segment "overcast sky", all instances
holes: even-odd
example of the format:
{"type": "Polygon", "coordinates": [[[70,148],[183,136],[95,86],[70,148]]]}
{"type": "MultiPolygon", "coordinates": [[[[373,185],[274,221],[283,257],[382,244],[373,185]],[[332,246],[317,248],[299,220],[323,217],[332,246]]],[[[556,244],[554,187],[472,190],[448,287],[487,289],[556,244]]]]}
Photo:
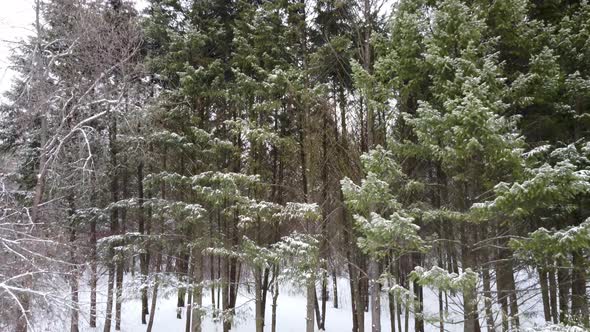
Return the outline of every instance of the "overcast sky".
{"type": "MultiPolygon", "coordinates": [[[[33,34],[34,11],[33,4],[34,0],[0,0],[0,95],[10,87],[11,79],[14,74],[9,68],[8,56],[10,55],[10,50],[20,41],[27,36],[33,34]]],[[[138,8],[144,8],[146,5],[145,0],[137,0],[138,8]]]]}
{"type": "Polygon", "coordinates": [[[33,28],[32,24],[34,20],[33,0],[0,0],[0,92],[4,92],[10,85],[10,80],[13,74],[8,68],[8,57],[12,48],[14,48],[16,42],[21,40],[28,35],[32,34],[33,28]]]}

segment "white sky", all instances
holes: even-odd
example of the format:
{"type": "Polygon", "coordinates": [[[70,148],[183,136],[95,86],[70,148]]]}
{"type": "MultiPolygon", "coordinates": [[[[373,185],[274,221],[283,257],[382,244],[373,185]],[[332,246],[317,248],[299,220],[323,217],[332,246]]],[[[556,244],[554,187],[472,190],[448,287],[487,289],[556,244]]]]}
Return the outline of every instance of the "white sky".
{"type": "MultiPolygon", "coordinates": [[[[2,100],[1,95],[10,87],[12,78],[14,74],[9,68],[10,64],[8,60],[11,50],[15,47],[18,42],[23,40],[27,36],[32,35],[34,31],[33,25],[35,14],[33,6],[34,0],[0,0],[0,100],[2,100]]],[[[138,10],[146,7],[146,0],[136,0],[138,10]]]]}
{"type": "Polygon", "coordinates": [[[10,87],[10,82],[13,75],[9,68],[8,57],[11,49],[15,47],[15,43],[21,40],[28,35],[32,34],[33,30],[32,24],[34,20],[33,0],[0,0],[0,94],[10,87]]]}

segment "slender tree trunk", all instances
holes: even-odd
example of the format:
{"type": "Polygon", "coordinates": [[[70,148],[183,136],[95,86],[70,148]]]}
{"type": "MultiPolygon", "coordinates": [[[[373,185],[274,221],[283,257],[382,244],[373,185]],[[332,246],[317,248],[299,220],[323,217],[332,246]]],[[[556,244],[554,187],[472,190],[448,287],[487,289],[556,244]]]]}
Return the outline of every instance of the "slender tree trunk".
{"type": "Polygon", "coordinates": [[[390,324],[391,332],[395,332],[396,328],[396,317],[395,302],[395,298],[394,296],[390,291],[388,295],[388,300],[390,320],[390,324]]]}
{"type": "Polygon", "coordinates": [[[121,329],[121,322],[122,300],[123,285],[124,269],[124,261],[122,257],[119,257],[116,266],[116,281],[115,314],[115,330],[120,331],[121,329]]]}
{"type": "Polygon", "coordinates": [[[194,255],[195,259],[195,263],[194,267],[195,271],[195,284],[193,288],[193,301],[191,306],[192,310],[192,332],[202,332],[202,323],[203,317],[202,308],[203,286],[202,287],[203,279],[203,258],[202,253],[197,251],[194,255]]]}
{"type": "Polygon", "coordinates": [[[495,332],[495,327],[493,315],[492,300],[491,285],[491,281],[489,269],[487,265],[483,267],[483,281],[484,295],[485,299],[484,301],[486,316],[486,321],[488,332],[495,332]]]}
{"type": "Polygon", "coordinates": [[[306,295],[307,299],[306,308],[306,332],[314,332],[314,323],[315,289],[315,278],[313,278],[313,273],[311,273],[307,281],[306,295]]]}
{"type": "Polygon", "coordinates": [[[513,264],[512,253],[513,252],[509,251],[509,255],[510,259],[507,262],[507,271],[510,273],[507,273],[509,284],[509,289],[510,311],[512,330],[516,331],[520,330],[520,321],[518,307],[518,300],[516,287],[516,283],[514,277],[514,269],[513,264]]]}
{"type": "MultiPolygon", "coordinates": [[[[185,328],[185,332],[191,332],[192,316],[193,296],[193,292],[191,287],[187,287],[187,296],[186,311],[185,320],[186,318],[185,328]]],[[[195,269],[192,265],[188,268],[195,269]]]]}
{"type": "MultiPolygon", "coordinates": [[[[347,216],[347,212],[343,206],[342,216],[343,224],[343,239],[346,246],[347,265],[349,277],[351,296],[352,329],[353,332],[359,332],[359,327],[357,313],[357,308],[359,300],[358,287],[358,279],[353,262],[354,250],[354,246],[351,238],[353,233],[352,224],[347,216]]],[[[344,199],[340,190],[340,200],[344,199]]]]}
{"type": "Polygon", "coordinates": [[[586,289],[587,276],[586,271],[587,259],[585,259],[581,251],[574,251],[572,254],[572,264],[573,268],[572,275],[572,302],[571,311],[572,317],[587,327],[590,327],[589,320],[589,314],[588,301],[586,289]]]}
{"type": "Polygon", "coordinates": [[[337,279],[337,275],[335,270],[332,271],[333,297],[333,307],[337,309],[339,307],[338,290],[337,279]]]}
{"type": "Polygon", "coordinates": [[[229,271],[228,267],[229,263],[229,258],[225,257],[223,260],[222,265],[222,302],[223,332],[229,332],[231,325],[230,321],[226,319],[228,314],[229,306],[229,284],[228,286],[229,280],[229,271]]]}
{"type": "Polygon", "coordinates": [[[189,259],[187,265],[187,276],[186,291],[187,295],[186,308],[186,317],[185,332],[191,332],[191,320],[192,316],[193,298],[192,284],[193,278],[192,274],[194,269],[194,265],[192,261],[193,255],[193,250],[191,247],[189,250],[189,259]]]}
{"type": "Polygon", "coordinates": [[[557,275],[559,294],[559,312],[560,310],[559,321],[562,323],[566,323],[569,310],[569,301],[571,285],[569,273],[568,269],[563,267],[557,267],[557,275]]]}
{"type": "Polygon", "coordinates": [[[546,322],[551,321],[551,310],[549,300],[549,290],[547,274],[547,270],[545,268],[539,267],[536,269],[538,270],[539,278],[541,289],[542,300],[543,304],[544,318],[546,322]]]}
{"type": "MultiPolygon", "coordinates": [[[[118,173],[117,169],[118,165],[117,156],[118,152],[117,145],[117,122],[116,115],[112,111],[109,115],[110,119],[109,132],[110,174],[111,180],[110,185],[111,203],[115,203],[119,201],[118,173]]],[[[115,269],[117,264],[115,264],[115,252],[114,245],[112,242],[109,246],[109,262],[107,294],[107,305],[105,317],[104,332],[111,332],[111,327],[113,304],[113,292],[115,280],[115,269]]],[[[112,208],[110,215],[110,225],[111,235],[116,235],[119,231],[119,219],[118,208],[112,208]]]]}
{"type": "Polygon", "coordinates": [[[97,248],[96,225],[96,218],[92,218],[90,225],[90,245],[91,249],[90,256],[90,306],[89,323],[89,327],[94,328],[96,327],[97,309],[97,285],[98,281],[97,264],[97,248]]]}
{"type": "MultiPolygon", "coordinates": [[[[108,263],[109,268],[108,272],[107,291],[107,305],[105,315],[105,321],[103,331],[106,332],[110,332],[111,330],[112,313],[113,301],[113,291],[115,279],[115,267],[113,261],[108,263]]],[[[109,256],[112,257],[113,255],[113,251],[111,248],[109,251],[109,256]]]]}
{"type": "MultiPolygon", "coordinates": [[[[424,305],[423,292],[423,288],[417,282],[413,282],[413,287],[414,293],[416,300],[414,304],[414,314],[415,328],[415,332],[424,332],[424,324],[423,311],[424,305]]],[[[413,266],[422,266],[422,259],[420,253],[413,253],[412,258],[413,266]]]]}
{"type": "Polygon", "coordinates": [[[71,290],[71,323],[70,332],[79,332],[79,280],[77,263],[76,252],[76,247],[75,243],[76,239],[76,226],[73,217],[75,213],[74,198],[72,193],[68,198],[69,204],[69,216],[72,220],[70,226],[70,236],[69,240],[70,244],[70,262],[72,265],[70,280],[71,290]]]}
{"type": "Polygon", "coordinates": [[[271,328],[271,332],[277,332],[277,309],[278,305],[279,287],[279,282],[278,278],[279,270],[279,265],[275,264],[273,268],[273,290],[272,307],[271,328]]]}
{"type": "MultiPolygon", "coordinates": [[[[216,317],[216,307],[215,288],[215,282],[214,284],[215,276],[214,266],[215,264],[215,259],[214,255],[210,255],[210,269],[211,289],[210,287],[211,293],[212,307],[213,313],[213,317],[216,317]]],[[[213,233],[211,229],[211,234],[213,233]]]]}
{"type": "Polygon", "coordinates": [[[556,281],[555,270],[552,266],[548,271],[549,292],[550,298],[550,307],[552,320],[554,324],[558,324],[559,315],[559,311],[557,303],[558,299],[557,294],[557,286],[556,281]]]}
{"type": "Polygon", "coordinates": [[[405,332],[409,332],[409,322],[410,310],[409,312],[410,304],[410,297],[408,294],[406,297],[405,311],[404,314],[404,330],[405,332]]]}
{"type": "MultiPolygon", "coordinates": [[[[148,298],[147,281],[148,269],[147,250],[148,250],[147,245],[141,251],[139,256],[140,262],[140,266],[141,280],[142,284],[140,289],[141,297],[141,320],[142,324],[147,324],[146,317],[148,314],[148,298]]],[[[138,202],[138,230],[143,239],[145,235],[145,225],[144,202],[144,192],[143,181],[144,177],[143,172],[144,167],[143,160],[140,161],[137,167],[138,202]]],[[[144,239],[143,241],[144,244],[148,242],[144,239]]],[[[139,126],[138,131],[141,130],[139,126]]]]}
{"type": "Polygon", "coordinates": [[[264,323],[262,297],[262,272],[260,267],[256,267],[254,270],[255,288],[255,310],[256,332],[263,332],[264,328],[264,323]]]}
{"type": "Polygon", "coordinates": [[[439,328],[440,332],[444,332],[445,331],[444,322],[444,310],[443,295],[443,291],[439,290],[438,296],[439,306],[439,328]]]}
{"type": "Polygon", "coordinates": [[[381,300],[380,302],[381,294],[381,286],[378,280],[379,278],[379,265],[376,259],[372,258],[369,262],[370,284],[370,290],[372,322],[372,332],[381,332],[381,300]]]}
{"type": "Polygon", "coordinates": [[[261,308],[262,320],[263,328],[264,330],[265,323],[266,311],[266,307],[268,292],[270,284],[270,270],[267,266],[264,269],[262,281],[261,287],[262,286],[261,308]]]}
{"type": "MultiPolygon", "coordinates": [[[[464,313],[464,332],[479,332],[480,330],[477,306],[477,292],[475,286],[473,286],[465,289],[463,293],[464,313]]],[[[473,269],[476,265],[476,257],[472,248],[473,240],[473,236],[476,230],[471,224],[461,224],[461,235],[463,248],[462,252],[463,266],[464,270],[468,268],[473,269]]]]}
{"type": "Polygon", "coordinates": [[[161,270],[162,258],[162,253],[157,253],[156,265],[154,283],[152,294],[152,299],[150,311],[151,312],[148,323],[147,327],[146,332],[152,332],[155,315],[157,301],[159,284],[159,274],[161,270]]]}

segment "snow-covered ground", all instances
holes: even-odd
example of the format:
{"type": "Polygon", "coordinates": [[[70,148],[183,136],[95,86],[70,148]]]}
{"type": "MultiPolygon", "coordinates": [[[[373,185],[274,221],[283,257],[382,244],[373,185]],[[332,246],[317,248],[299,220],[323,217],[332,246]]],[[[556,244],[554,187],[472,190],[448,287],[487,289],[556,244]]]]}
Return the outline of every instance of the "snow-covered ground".
{"type": "MultiPolygon", "coordinates": [[[[280,289],[277,312],[277,332],[300,332],[305,330],[305,314],[306,300],[303,291],[291,284],[283,284],[280,289]]],[[[530,327],[544,324],[537,281],[534,274],[522,272],[517,274],[520,288],[524,293],[520,308],[522,316],[523,327],[530,327]]],[[[176,319],[176,290],[172,288],[160,288],[154,320],[154,331],[184,331],[186,322],[184,308],[182,314],[183,319],[176,319]]],[[[326,317],[326,332],[350,331],[352,324],[350,309],[350,298],[349,283],[347,279],[342,278],[338,280],[339,309],[334,309],[331,296],[326,317]]],[[[140,315],[141,311],[137,288],[130,284],[125,286],[121,328],[122,332],[137,332],[146,330],[146,325],[141,324],[140,315]]],[[[98,327],[94,329],[88,327],[88,318],[89,288],[86,281],[81,286],[80,300],[82,304],[80,321],[81,331],[98,332],[102,330],[106,305],[106,276],[102,276],[99,283],[98,306],[98,327]]],[[[241,286],[239,293],[236,318],[232,331],[239,332],[249,332],[255,330],[253,294],[249,294],[245,286],[241,286]]],[[[67,309],[62,312],[47,313],[37,316],[42,318],[35,325],[37,332],[60,332],[69,330],[69,319],[67,309]]],[[[449,314],[446,318],[445,331],[462,331],[461,296],[448,297],[449,314]]],[[[424,289],[426,318],[438,318],[438,293],[431,289],[424,289]]],[[[382,302],[382,331],[391,331],[387,296],[384,292],[382,302]]],[[[203,331],[208,332],[222,331],[221,323],[213,319],[210,312],[204,320],[203,331]]],[[[266,330],[270,331],[271,319],[271,299],[269,293],[266,318],[266,330]]],[[[204,291],[203,304],[211,311],[211,302],[210,291],[204,291]]],[[[426,323],[426,331],[439,331],[438,322],[426,323]]],[[[365,318],[366,331],[370,331],[371,313],[367,312],[365,318]]],[[[413,317],[410,313],[409,330],[413,331],[413,317]]],[[[480,317],[483,331],[485,329],[484,317],[480,317]]],[[[130,274],[125,280],[132,280],[130,274]]]]}

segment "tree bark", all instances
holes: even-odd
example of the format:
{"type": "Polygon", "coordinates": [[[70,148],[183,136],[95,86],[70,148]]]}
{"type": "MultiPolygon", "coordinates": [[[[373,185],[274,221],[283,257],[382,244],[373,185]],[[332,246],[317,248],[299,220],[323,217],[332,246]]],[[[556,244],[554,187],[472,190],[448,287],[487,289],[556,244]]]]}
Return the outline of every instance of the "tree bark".
{"type": "Polygon", "coordinates": [[[91,249],[90,256],[90,304],[89,323],[89,327],[94,328],[96,327],[97,309],[97,285],[98,281],[97,264],[97,243],[96,228],[97,224],[96,222],[96,218],[92,218],[90,222],[90,245],[91,249]]]}
{"type": "Polygon", "coordinates": [[[193,287],[193,301],[191,305],[192,313],[192,332],[202,332],[202,319],[203,315],[202,312],[203,282],[203,257],[201,252],[198,251],[194,253],[195,261],[194,270],[195,268],[195,284],[193,287]]]}
{"type": "Polygon", "coordinates": [[[159,252],[157,255],[154,281],[154,285],[152,293],[152,299],[150,311],[151,312],[148,323],[147,327],[146,332],[152,332],[155,315],[159,284],[159,275],[161,268],[162,260],[162,256],[159,252]]]}
{"type": "MultiPolygon", "coordinates": [[[[558,299],[557,294],[557,286],[556,281],[555,270],[552,266],[548,270],[549,293],[550,299],[550,303],[551,315],[553,323],[557,325],[559,318],[559,311],[557,303],[558,299]]],[[[553,263],[550,264],[553,265],[553,263]]]]}
{"type": "Polygon", "coordinates": [[[587,277],[586,272],[586,268],[587,261],[584,257],[582,251],[574,251],[572,254],[572,264],[573,268],[572,275],[572,306],[571,313],[572,317],[583,324],[584,326],[589,327],[589,315],[588,302],[586,288],[587,277]]]}
{"type": "MultiPolygon", "coordinates": [[[[464,289],[463,293],[464,313],[464,332],[480,332],[480,328],[478,316],[477,301],[477,291],[475,286],[464,289]]],[[[472,249],[473,241],[473,236],[476,230],[472,225],[463,223],[461,226],[461,236],[463,248],[462,253],[463,266],[464,272],[467,268],[474,269],[476,265],[476,256],[472,249]]]]}
{"type": "Polygon", "coordinates": [[[140,161],[137,167],[138,202],[138,230],[143,239],[143,242],[145,246],[141,251],[139,256],[140,260],[141,286],[140,290],[141,296],[141,324],[147,324],[146,317],[148,314],[148,291],[147,287],[148,267],[148,249],[146,244],[147,242],[144,237],[146,232],[145,225],[144,202],[144,192],[143,181],[144,177],[143,172],[144,167],[143,160],[140,161]]]}
{"type": "Polygon", "coordinates": [[[543,304],[544,318],[546,322],[551,321],[551,309],[549,299],[549,290],[547,274],[547,270],[541,266],[537,268],[538,271],[541,290],[542,300],[543,304]]]}
{"type": "Polygon", "coordinates": [[[381,303],[380,299],[381,295],[381,286],[378,280],[379,278],[379,265],[375,258],[371,258],[369,262],[370,284],[370,290],[372,322],[372,332],[381,332],[381,303]]]}
{"type": "Polygon", "coordinates": [[[77,261],[76,254],[76,247],[75,243],[76,239],[76,227],[75,222],[73,219],[75,212],[73,193],[68,197],[69,205],[69,210],[68,214],[71,219],[70,228],[70,236],[69,240],[70,244],[70,262],[72,265],[70,280],[71,290],[71,317],[70,332],[79,332],[79,282],[77,261]]]}
{"type": "Polygon", "coordinates": [[[262,303],[262,272],[260,267],[255,267],[254,271],[255,287],[255,320],[256,332],[263,332],[264,328],[264,321],[262,303]]]}
{"type": "Polygon", "coordinates": [[[273,290],[272,307],[271,328],[271,332],[276,332],[277,330],[277,309],[278,305],[279,287],[279,282],[278,278],[279,270],[279,265],[275,263],[273,270],[273,290]]]}
{"type": "Polygon", "coordinates": [[[332,295],[333,301],[333,307],[337,309],[339,307],[338,290],[337,279],[337,275],[335,270],[333,270],[332,273],[332,279],[333,297],[332,295]]]}
{"type": "Polygon", "coordinates": [[[495,332],[495,325],[494,321],[492,303],[491,280],[489,268],[487,265],[483,267],[483,281],[484,295],[485,299],[484,301],[486,316],[486,321],[488,332],[495,332]]]}
{"type": "Polygon", "coordinates": [[[315,278],[313,278],[313,272],[310,276],[306,283],[307,283],[306,294],[307,301],[306,306],[306,332],[314,332],[314,323],[315,289],[315,278]]]}
{"type": "Polygon", "coordinates": [[[560,310],[559,319],[560,323],[566,323],[569,310],[569,306],[570,288],[571,282],[568,268],[561,267],[557,267],[557,275],[559,294],[559,312],[560,310]]]}

